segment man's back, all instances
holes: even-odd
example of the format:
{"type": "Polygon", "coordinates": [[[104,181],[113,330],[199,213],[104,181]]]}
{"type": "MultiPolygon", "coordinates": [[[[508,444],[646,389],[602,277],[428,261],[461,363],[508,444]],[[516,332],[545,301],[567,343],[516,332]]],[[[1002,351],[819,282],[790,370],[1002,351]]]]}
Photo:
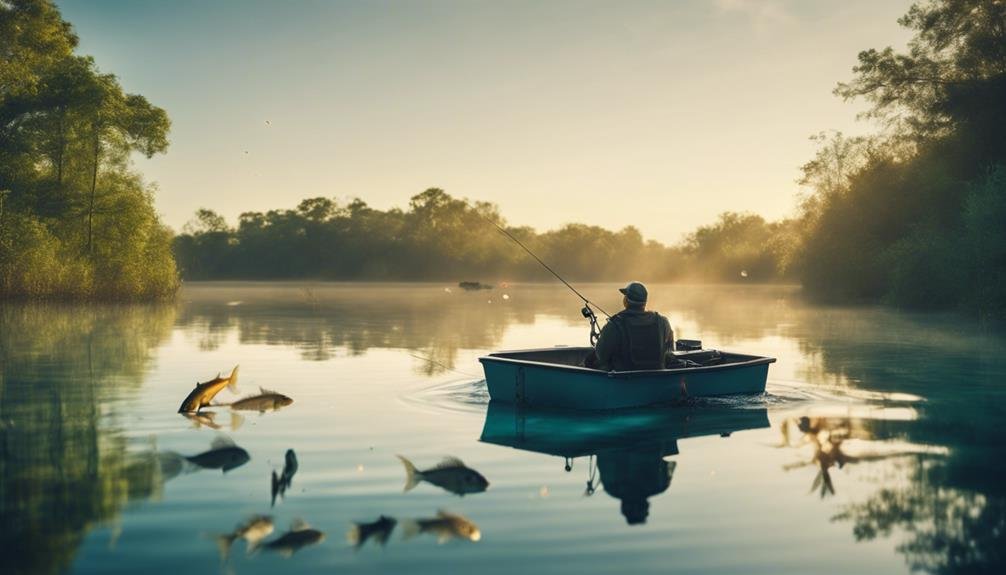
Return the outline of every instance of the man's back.
{"type": "Polygon", "coordinates": [[[626,309],[611,318],[601,331],[596,345],[597,369],[621,371],[652,369],[664,369],[668,343],[673,337],[668,319],[654,312],[634,309],[626,309]]]}

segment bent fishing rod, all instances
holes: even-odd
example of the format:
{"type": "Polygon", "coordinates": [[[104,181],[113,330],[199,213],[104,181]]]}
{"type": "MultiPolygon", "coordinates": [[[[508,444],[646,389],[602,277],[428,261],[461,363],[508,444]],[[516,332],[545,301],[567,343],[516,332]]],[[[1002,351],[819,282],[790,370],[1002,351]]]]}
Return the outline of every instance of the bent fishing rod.
{"type": "Polygon", "coordinates": [[[592,305],[610,320],[611,316],[604,309],[584,296],[547,264],[522,242],[510,232],[496,222],[480,213],[478,210],[472,207],[473,212],[492,225],[501,233],[514,242],[562,283],[584,302],[584,306],[581,311],[583,317],[589,320],[591,328],[590,341],[592,346],[596,345],[597,339],[599,335],[598,322],[597,318],[594,312],[591,308],[592,305]]]}

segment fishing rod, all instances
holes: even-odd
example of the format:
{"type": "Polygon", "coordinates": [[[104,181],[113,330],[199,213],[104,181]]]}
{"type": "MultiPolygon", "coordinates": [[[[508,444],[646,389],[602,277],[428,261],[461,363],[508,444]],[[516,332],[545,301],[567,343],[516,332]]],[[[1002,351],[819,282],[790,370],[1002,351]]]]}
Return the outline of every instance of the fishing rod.
{"type": "Polygon", "coordinates": [[[501,233],[514,242],[562,283],[584,302],[584,306],[581,311],[583,317],[589,320],[591,327],[590,341],[592,346],[596,345],[596,342],[599,335],[598,323],[597,318],[590,306],[592,305],[610,320],[611,316],[604,309],[584,296],[547,264],[542,260],[528,247],[510,232],[496,222],[483,215],[476,209],[472,208],[474,212],[497,229],[501,233]]]}

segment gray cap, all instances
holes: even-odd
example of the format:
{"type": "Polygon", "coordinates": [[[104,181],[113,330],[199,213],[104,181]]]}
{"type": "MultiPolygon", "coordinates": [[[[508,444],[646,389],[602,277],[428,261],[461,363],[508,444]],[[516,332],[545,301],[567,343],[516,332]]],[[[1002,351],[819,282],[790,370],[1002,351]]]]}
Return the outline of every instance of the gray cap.
{"type": "Polygon", "coordinates": [[[641,282],[631,282],[625,287],[618,290],[625,295],[628,300],[635,303],[646,303],[648,296],[647,288],[641,282]]]}

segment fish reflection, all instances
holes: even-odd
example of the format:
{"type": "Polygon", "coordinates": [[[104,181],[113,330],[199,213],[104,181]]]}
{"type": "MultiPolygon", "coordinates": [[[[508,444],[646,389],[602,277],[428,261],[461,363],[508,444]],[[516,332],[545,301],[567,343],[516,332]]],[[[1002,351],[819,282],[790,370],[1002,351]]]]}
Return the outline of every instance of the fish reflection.
{"type": "Polygon", "coordinates": [[[220,551],[222,561],[226,561],[233,543],[239,539],[246,539],[248,553],[254,552],[262,540],[274,531],[273,519],[269,516],[256,515],[236,527],[233,532],[218,536],[216,540],[220,551]]]}
{"type": "Polygon", "coordinates": [[[460,496],[467,494],[484,492],[489,486],[488,480],[478,472],[466,466],[460,459],[453,457],[447,457],[434,467],[421,471],[417,469],[413,463],[403,456],[397,455],[405,467],[406,475],[406,481],[404,491],[409,491],[424,481],[460,496]]]}
{"type": "Polygon", "coordinates": [[[287,558],[291,556],[302,548],[322,542],[325,538],[325,534],[317,530],[312,528],[305,522],[301,520],[296,520],[292,524],[289,530],[277,538],[261,545],[262,549],[277,552],[287,558]]]}
{"type": "Polygon", "coordinates": [[[238,413],[230,413],[229,424],[222,424],[217,422],[217,417],[218,413],[213,411],[199,411],[197,412],[187,412],[180,414],[194,423],[192,427],[199,428],[204,427],[215,430],[221,430],[226,426],[232,430],[236,430],[240,428],[243,422],[243,418],[238,413]]]}
{"type": "Polygon", "coordinates": [[[575,457],[588,456],[588,479],[584,495],[592,495],[600,484],[606,493],[620,501],[620,510],[629,525],[644,524],[649,516],[649,498],[667,491],[678,463],[665,459],[678,453],[677,439],[713,435],[728,436],[735,431],[769,427],[766,409],[734,409],[720,408],[686,409],[650,408],[623,410],[613,413],[589,413],[541,409],[529,409],[490,402],[480,441],[561,457],[568,472],[575,457]]]}
{"type": "Polygon", "coordinates": [[[409,539],[423,533],[436,535],[438,543],[442,544],[452,539],[459,539],[478,542],[481,538],[481,533],[478,527],[468,519],[460,515],[440,510],[435,517],[422,519],[406,519],[402,521],[403,539],[409,539]]]}
{"type": "Polygon", "coordinates": [[[372,539],[382,546],[385,545],[398,522],[396,519],[383,515],[376,520],[369,523],[354,523],[347,533],[347,541],[357,549],[361,548],[367,540],[372,539]]]}
{"type": "Polygon", "coordinates": [[[298,461],[295,453],[293,449],[288,449],[285,455],[284,468],[279,476],[274,469],[272,473],[271,506],[275,505],[277,494],[285,498],[285,492],[291,486],[293,477],[296,473],[299,467],[298,461]]]}
{"type": "Polygon", "coordinates": [[[224,378],[218,373],[216,377],[208,382],[198,383],[182,403],[178,410],[178,413],[197,412],[202,408],[209,405],[215,396],[227,386],[233,392],[237,393],[238,366],[235,366],[228,377],[224,378]]]}

